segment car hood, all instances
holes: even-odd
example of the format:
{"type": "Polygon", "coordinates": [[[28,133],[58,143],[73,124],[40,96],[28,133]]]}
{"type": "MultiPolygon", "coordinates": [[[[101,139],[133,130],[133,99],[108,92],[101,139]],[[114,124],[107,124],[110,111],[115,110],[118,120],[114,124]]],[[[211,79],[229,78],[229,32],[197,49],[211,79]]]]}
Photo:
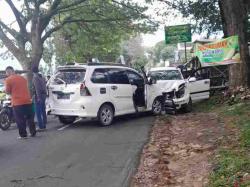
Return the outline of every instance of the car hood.
{"type": "Polygon", "coordinates": [[[184,83],[185,83],[185,80],[158,80],[156,84],[156,85],[158,88],[159,89],[163,92],[169,92],[175,90],[173,89],[178,90],[179,86],[184,83]]]}

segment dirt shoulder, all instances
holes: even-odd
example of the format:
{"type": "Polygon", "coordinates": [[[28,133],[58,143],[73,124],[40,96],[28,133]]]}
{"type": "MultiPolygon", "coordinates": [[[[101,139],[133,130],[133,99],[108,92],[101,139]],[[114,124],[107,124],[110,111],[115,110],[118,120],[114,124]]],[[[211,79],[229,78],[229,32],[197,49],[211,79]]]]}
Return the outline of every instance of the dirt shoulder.
{"type": "Polygon", "coordinates": [[[222,122],[221,123],[216,113],[191,113],[189,114],[182,114],[175,116],[170,116],[158,117],[152,130],[152,131],[149,143],[145,146],[140,160],[140,164],[137,172],[133,179],[131,186],[136,187],[171,186],[188,187],[201,187],[207,185],[209,175],[213,168],[211,163],[209,160],[217,148],[218,141],[222,140],[224,135],[226,135],[226,131],[222,122]]]}

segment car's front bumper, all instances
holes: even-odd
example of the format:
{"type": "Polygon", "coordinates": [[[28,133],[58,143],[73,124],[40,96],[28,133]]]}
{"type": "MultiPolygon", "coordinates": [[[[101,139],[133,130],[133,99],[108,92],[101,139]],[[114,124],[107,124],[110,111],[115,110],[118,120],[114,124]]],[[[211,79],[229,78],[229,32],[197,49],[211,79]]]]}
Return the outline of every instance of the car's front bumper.
{"type": "Polygon", "coordinates": [[[164,107],[166,111],[173,110],[178,110],[180,109],[189,102],[190,97],[189,94],[184,95],[182,98],[165,98],[167,97],[163,95],[164,100],[163,104],[164,102],[164,107]]]}

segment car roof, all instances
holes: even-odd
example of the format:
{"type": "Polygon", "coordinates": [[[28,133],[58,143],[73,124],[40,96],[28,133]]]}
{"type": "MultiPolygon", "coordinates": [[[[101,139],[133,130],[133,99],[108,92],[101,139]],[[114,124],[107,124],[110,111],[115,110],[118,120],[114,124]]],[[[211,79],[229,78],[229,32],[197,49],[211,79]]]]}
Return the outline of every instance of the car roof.
{"type": "Polygon", "coordinates": [[[70,63],[62,66],[58,66],[57,70],[68,69],[74,69],[83,68],[87,69],[85,68],[90,67],[97,68],[95,67],[104,68],[124,68],[136,71],[136,70],[132,68],[122,64],[116,63],[94,63],[82,64],[74,63],[70,63]]]}
{"type": "Polygon", "coordinates": [[[72,63],[68,63],[70,64],[62,65],[57,67],[58,70],[62,69],[66,69],[71,68],[69,69],[73,68],[71,69],[75,68],[77,69],[78,68],[85,68],[88,66],[85,64],[72,63]]]}
{"type": "Polygon", "coordinates": [[[157,68],[152,68],[148,71],[153,71],[166,70],[179,70],[179,68],[173,67],[155,67],[157,68]]]}

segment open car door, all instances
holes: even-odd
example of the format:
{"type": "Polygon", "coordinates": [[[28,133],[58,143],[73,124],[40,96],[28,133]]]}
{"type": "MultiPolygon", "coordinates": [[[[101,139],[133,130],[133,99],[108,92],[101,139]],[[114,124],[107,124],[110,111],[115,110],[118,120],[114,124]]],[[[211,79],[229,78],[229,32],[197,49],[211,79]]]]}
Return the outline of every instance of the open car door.
{"type": "Polygon", "coordinates": [[[189,84],[189,88],[192,100],[195,101],[197,100],[208,99],[210,95],[210,81],[209,76],[207,72],[208,71],[204,71],[204,68],[201,68],[191,73],[190,78],[188,78],[189,84]]]}

